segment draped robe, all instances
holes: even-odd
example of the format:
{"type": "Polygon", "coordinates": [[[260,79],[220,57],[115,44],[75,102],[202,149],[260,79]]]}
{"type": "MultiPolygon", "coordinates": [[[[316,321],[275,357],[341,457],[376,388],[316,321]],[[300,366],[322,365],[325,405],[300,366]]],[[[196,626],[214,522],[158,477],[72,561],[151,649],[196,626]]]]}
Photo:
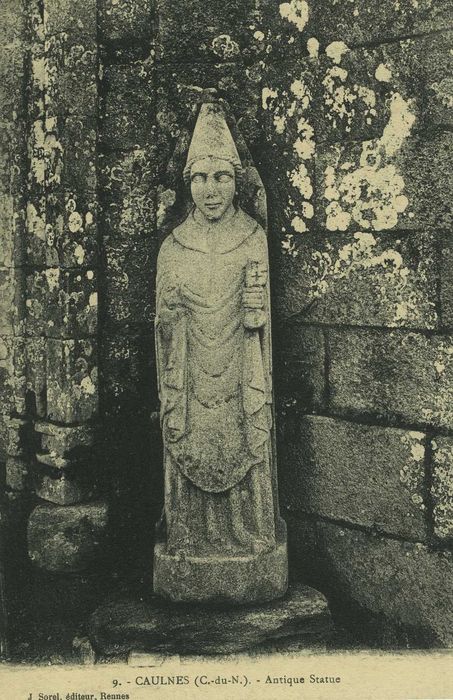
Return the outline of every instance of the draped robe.
{"type": "Polygon", "coordinates": [[[156,349],[163,440],[164,444],[165,500],[161,534],[169,553],[197,556],[221,555],[230,556],[269,550],[275,547],[278,512],[273,442],[269,296],[268,282],[263,286],[264,322],[259,328],[249,329],[244,324],[245,311],[242,301],[247,264],[252,261],[268,266],[266,234],[256,221],[239,208],[230,218],[208,223],[196,209],[166,238],[159,253],[157,275],[156,349]]]}

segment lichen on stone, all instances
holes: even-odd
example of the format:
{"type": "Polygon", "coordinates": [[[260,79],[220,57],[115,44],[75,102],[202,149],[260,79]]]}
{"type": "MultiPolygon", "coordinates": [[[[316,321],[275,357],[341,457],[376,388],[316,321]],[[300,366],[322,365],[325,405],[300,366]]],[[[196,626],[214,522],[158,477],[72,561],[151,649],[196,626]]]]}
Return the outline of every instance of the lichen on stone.
{"type": "Polygon", "coordinates": [[[376,104],[376,93],[368,86],[359,84],[351,80],[347,69],[340,65],[343,57],[350,49],[342,42],[334,42],[326,48],[326,54],[333,64],[326,67],[322,83],[324,89],[325,119],[334,130],[341,126],[347,134],[352,132],[355,120],[361,114],[368,125],[372,124],[377,115],[376,104]]]}
{"type": "Polygon", "coordinates": [[[289,2],[280,3],[279,10],[281,17],[287,20],[291,23],[295,25],[297,29],[301,32],[304,30],[309,18],[309,4],[304,0],[292,0],[289,2]]]}
{"type": "Polygon", "coordinates": [[[423,511],[426,509],[423,497],[424,477],[425,441],[426,437],[425,434],[417,431],[402,432],[401,439],[403,445],[407,447],[408,451],[406,462],[402,465],[399,473],[400,481],[410,493],[412,503],[423,511]]]}
{"type": "Polygon", "coordinates": [[[342,41],[334,41],[327,46],[325,50],[327,56],[335,63],[339,64],[341,61],[343,55],[349,51],[349,47],[342,41]]]}
{"type": "Polygon", "coordinates": [[[433,457],[433,473],[431,491],[433,502],[434,532],[440,539],[449,539],[453,538],[453,443],[450,437],[437,437],[432,441],[433,457]]]}
{"type": "Polygon", "coordinates": [[[240,49],[238,43],[232,39],[230,35],[226,34],[223,34],[218,36],[213,39],[211,44],[213,52],[218,56],[226,60],[231,60],[240,53],[240,49]]]}
{"type": "Polygon", "coordinates": [[[329,203],[325,206],[327,230],[347,230],[352,223],[362,228],[380,231],[394,228],[398,222],[398,215],[406,210],[409,203],[407,197],[404,193],[405,185],[403,177],[398,171],[395,158],[410,134],[415,118],[410,108],[410,102],[406,101],[399,93],[393,93],[390,105],[390,118],[380,139],[363,142],[358,162],[345,161],[341,164],[342,148],[337,146],[333,151],[332,165],[326,166],[324,197],[329,203]]]}
{"type": "Polygon", "coordinates": [[[262,91],[262,99],[263,109],[270,111],[273,115],[273,126],[277,135],[287,135],[290,139],[295,133],[296,137],[292,143],[292,159],[295,164],[293,168],[286,173],[289,183],[294,191],[294,195],[289,192],[285,211],[291,227],[291,231],[284,231],[283,246],[283,251],[292,255],[295,251],[294,245],[289,244],[290,239],[285,236],[297,233],[305,233],[308,229],[308,222],[314,218],[314,209],[311,200],[313,193],[312,179],[309,170],[309,163],[314,159],[315,151],[314,129],[309,117],[312,100],[311,91],[302,74],[300,77],[293,77],[288,89],[274,89],[268,86],[264,87],[262,91]]]}

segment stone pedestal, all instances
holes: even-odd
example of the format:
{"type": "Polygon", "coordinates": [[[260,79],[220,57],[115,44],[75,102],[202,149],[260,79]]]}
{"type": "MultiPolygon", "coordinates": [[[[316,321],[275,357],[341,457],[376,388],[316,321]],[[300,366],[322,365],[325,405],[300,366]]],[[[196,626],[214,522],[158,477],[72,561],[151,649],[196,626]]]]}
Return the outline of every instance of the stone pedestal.
{"type": "Polygon", "coordinates": [[[154,592],[176,602],[243,604],[252,600],[257,603],[270,601],[283,596],[287,589],[287,575],[288,567],[286,541],[270,551],[256,553],[240,557],[184,557],[167,554],[163,544],[156,545],[154,556],[154,592]]]}
{"type": "Polygon", "coordinates": [[[332,632],[332,623],[326,599],[320,592],[306,586],[296,585],[289,588],[285,598],[264,604],[231,608],[224,606],[205,606],[168,603],[154,595],[147,599],[127,599],[106,603],[93,614],[90,625],[90,640],[97,652],[102,655],[126,654],[132,651],[157,652],[168,654],[231,654],[249,650],[271,648],[273,644],[296,641],[308,648],[324,647],[332,632]]]}

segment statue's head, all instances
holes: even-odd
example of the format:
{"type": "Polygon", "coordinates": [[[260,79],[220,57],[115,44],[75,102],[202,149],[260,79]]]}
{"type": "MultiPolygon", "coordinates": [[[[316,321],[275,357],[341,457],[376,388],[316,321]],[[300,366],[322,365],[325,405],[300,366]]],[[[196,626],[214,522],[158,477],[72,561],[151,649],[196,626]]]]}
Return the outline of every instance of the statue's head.
{"type": "Polygon", "coordinates": [[[219,105],[211,103],[205,103],[201,107],[189,149],[186,165],[184,171],[184,180],[190,187],[194,204],[206,218],[213,221],[221,219],[233,205],[237,187],[242,179],[242,169],[241,162],[222,109],[219,105]]]}

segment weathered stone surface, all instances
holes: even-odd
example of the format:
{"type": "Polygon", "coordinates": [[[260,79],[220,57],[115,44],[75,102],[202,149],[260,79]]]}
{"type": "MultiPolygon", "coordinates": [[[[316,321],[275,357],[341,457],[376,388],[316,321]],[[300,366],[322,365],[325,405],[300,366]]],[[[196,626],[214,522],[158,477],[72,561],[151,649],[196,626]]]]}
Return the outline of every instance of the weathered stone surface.
{"type": "Polygon", "coordinates": [[[97,202],[95,193],[90,191],[88,180],[85,188],[78,191],[70,190],[63,194],[59,193],[48,198],[48,207],[46,221],[47,237],[46,242],[47,246],[46,261],[47,266],[57,265],[70,268],[77,267],[88,268],[97,262],[97,202]],[[49,250],[51,246],[54,250],[49,250]]]}
{"type": "Polygon", "coordinates": [[[437,537],[443,540],[447,540],[453,538],[453,438],[444,436],[437,436],[432,440],[433,460],[431,494],[433,505],[434,532],[437,537]]]}
{"type": "Polygon", "coordinates": [[[336,410],[346,411],[383,417],[406,423],[440,425],[450,428],[453,424],[453,378],[453,339],[448,336],[435,336],[429,337],[415,333],[389,332],[384,334],[378,331],[367,330],[344,332],[331,330],[330,335],[330,373],[331,407],[336,410]]]}
{"type": "Polygon", "coordinates": [[[441,326],[448,328],[453,328],[453,243],[451,239],[451,234],[448,233],[440,239],[440,288],[439,292],[441,312],[441,326]]]}
{"type": "Polygon", "coordinates": [[[328,597],[337,612],[338,620],[350,627],[353,623],[353,611],[361,610],[358,627],[353,630],[363,639],[383,646],[426,647],[452,647],[453,601],[453,558],[451,552],[431,551],[421,543],[413,544],[385,538],[323,522],[308,523],[291,519],[293,566],[304,572],[316,572],[317,585],[328,597]]]}
{"type": "Polygon", "coordinates": [[[22,455],[24,450],[24,443],[27,439],[27,429],[29,424],[26,419],[14,418],[6,416],[2,425],[6,454],[17,457],[22,455]]]}
{"type": "Polygon", "coordinates": [[[45,30],[48,37],[56,35],[60,33],[68,33],[71,37],[86,41],[95,42],[97,34],[97,22],[96,3],[92,0],[88,2],[85,0],[47,0],[45,3],[45,30]]]}
{"type": "Polygon", "coordinates": [[[82,571],[94,565],[99,558],[105,543],[108,511],[106,505],[102,503],[91,503],[91,504],[68,506],[40,505],[35,508],[30,517],[28,527],[28,547],[30,558],[38,567],[57,572],[82,571]]]}
{"type": "MultiPolygon", "coordinates": [[[[218,6],[207,7],[198,2],[192,3],[192,12],[188,13],[184,11],[184,3],[180,2],[172,3],[165,0],[159,0],[157,4],[157,10],[159,21],[157,37],[159,57],[163,59],[169,59],[182,56],[193,59],[201,55],[205,58],[210,54],[216,61],[228,54],[229,61],[238,57],[240,50],[236,35],[231,38],[230,34],[240,23],[241,9],[238,3],[228,11],[218,6]],[[224,35],[224,41],[215,53],[215,38],[218,33],[224,35]],[[223,34],[220,28],[228,27],[230,33],[223,34]]],[[[249,9],[246,3],[245,14],[249,9]]]]}
{"type": "Polygon", "coordinates": [[[65,469],[71,466],[71,462],[55,452],[37,452],[36,457],[38,464],[42,464],[53,468],[59,470],[63,474],[65,469]]]}
{"type": "Polygon", "coordinates": [[[22,438],[21,433],[27,422],[25,420],[18,418],[11,418],[5,415],[2,419],[2,440],[7,454],[15,456],[22,454],[22,438]]]}
{"type": "MultiPolygon", "coordinates": [[[[339,170],[340,194],[328,183],[328,197],[325,202],[317,202],[322,208],[329,206],[328,228],[346,230],[340,215],[334,216],[337,199],[345,198],[363,230],[381,230],[395,227],[397,210],[407,206],[399,177],[407,172],[409,181],[418,175],[412,167],[411,160],[417,156],[420,161],[417,166],[425,171],[431,161],[422,141],[404,146],[407,138],[421,132],[424,127],[425,86],[430,73],[423,64],[423,46],[401,43],[389,47],[348,51],[346,47],[333,47],[319,62],[309,59],[285,66],[287,73],[282,77],[280,70],[267,71],[263,91],[263,106],[271,119],[281,145],[272,158],[272,174],[270,192],[275,188],[275,164],[286,157],[288,164],[277,173],[282,182],[281,195],[272,202],[271,212],[286,202],[288,222],[275,221],[275,229],[291,234],[303,232],[314,223],[308,216],[302,195],[314,185],[309,166],[310,133],[314,131],[317,141],[368,140],[365,144],[346,145],[342,165],[348,162],[351,171],[355,160],[357,167],[350,173],[339,170]],[[296,178],[295,164],[289,161],[288,146],[297,144],[298,137],[303,177],[296,178]],[[302,192],[290,187],[297,182],[302,192]],[[413,153],[420,147],[420,157],[413,153]],[[296,136],[291,132],[296,126],[296,136]]],[[[412,228],[414,212],[408,212],[404,228],[412,228]]],[[[413,187],[415,206],[420,186],[418,181],[413,187]]],[[[318,170],[318,181],[322,182],[324,174],[318,170]]],[[[312,201],[307,209],[313,218],[312,201]]],[[[441,172],[443,164],[439,163],[440,176],[444,177],[441,172]]],[[[348,218],[348,210],[342,218],[348,218]]]]}
{"type": "Polygon", "coordinates": [[[139,40],[149,44],[153,41],[154,0],[101,0],[98,7],[99,13],[98,17],[101,34],[104,41],[121,40],[139,40]]]}
{"type": "Polygon", "coordinates": [[[48,118],[70,113],[80,116],[93,116],[96,112],[97,90],[97,44],[93,41],[81,41],[79,37],[74,36],[74,28],[77,32],[77,25],[68,32],[64,32],[48,37],[45,44],[45,50],[46,60],[45,65],[47,80],[45,85],[46,95],[46,114],[48,118]]]}
{"type": "Polygon", "coordinates": [[[73,648],[75,659],[78,664],[86,665],[90,665],[95,664],[96,660],[96,654],[91,644],[89,639],[86,637],[75,637],[73,641],[73,648]]]}
{"type": "Polygon", "coordinates": [[[317,62],[310,58],[287,65],[284,76],[277,67],[267,71],[262,86],[259,115],[262,120],[267,148],[260,147],[257,154],[268,196],[269,217],[272,230],[284,235],[282,243],[284,250],[291,249],[291,234],[304,233],[312,228],[314,212],[313,205],[314,177],[315,130],[318,120],[315,113],[316,99],[319,94],[317,62]]]}
{"type": "Polygon", "coordinates": [[[16,409],[19,414],[27,410],[27,403],[29,403],[28,409],[37,417],[44,417],[46,410],[46,374],[48,363],[45,337],[27,337],[22,340],[16,338],[14,360],[15,364],[16,380],[15,392],[16,400],[16,409]]]}
{"type": "Polygon", "coordinates": [[[285,406],[295,406],[299,409],[306,410],[314,410],[323,406],[325,396],[325,350],[324,337],[322,331],[318,329],[288,323],[277,326],[275,330],[275,346],[277,352],[275,366],[276,384],[275,388],[277,405],[283,417],[285,412],[285,406]]]}
{"type": "Polygon", "coordinates": [[[233,61],[237,59],[241,52],[244,42],[244,21],[252,11],[253,4],[248,0],[244,3],[236,0],[228,5],[215,4],[207,5],[199,0],[194,0],[191,4],[191,11],[187,12],[185,3],[181,0],[170,2],[166,0],[158,0],[157,7],[159,20],[157,37],[159,57],[168,60],[176,58],[183,58],[211,60],[217,61],[222,60],[233,61]]]}
{"type": "Polygon", "coordinates": [[[21,652],[29,659],[33,659],[33,663],[48,665],[81,663],[81,656],[75,656],[73,643],[74,637],[84,635],[84,622],[100,602],[105,598],[107,582],[105,577],[98,572],[76,573],[72,572],[54,573],[28,565],[27,570],[26,590],[24,594],[22,606],[27,622],[26,630],[21,637],[29,644],[21,652]]]}
{"type": "Polygon", "coordinates": [[[94,193],[96,188],[96,142],[97,138],[96,125],[93,116],[85,117],[78,114],[71,114],[66,116],[60,115],[46,118],[46,125],[47,129],[45,137],[46,157],[46,167],[45,174],[47,191],[65,190],[69,193],[73,192],[80,197],[85,192],[85,198],[89,192],[94,193]]]}
{"type": "Polygon", "coordinates": [[[423,78],[423,87],[426,98],[424,117],[427,125],[446,126],[452,126],[453,118],[451,106],[453,97],[453,85],[451,77],[453,70],[453,57],[451,50],[453,39],[453,32],[444,31],[432,36],[425,37],[414,42],[413,49],[416,54],[420,64],[419,68],[423,78]]]}
{"type": "MultiPolygon", "coordinates": [[[[313,111],[317,142],[338,142],[352,140],[360,141],[380,137],[388,121],[390,114],[390,96],[400,85],[401,77],[393,75],[393,79],[383,81],[379,79],[380,73],[378,69],[385,59],[382,48],[362,48],[351,51],[346,46],[335,46],[320,56],[318,70],[318,89],[313,111]]],[[[414,75],[411,79],[413,87],[414,75]]]]}
{"type": "Polygon", "coordinates": [[[95,263],[97,250],[97,237],[96,218],[97,208],[95,194],[89,191],[80,190],[76,192],[72,190],[64,193],[58,192],[43,196],[27,203],[27,248],[29,264],[38,266],[72,268],[77,267],[88,268],[95,263]]]}
{"type": "Polygon", "coordinates": [[[16,40],[22,40],[24,37],[25,24],[26,18],[26,2],[23,0],[4,0],[1,5],[0,10],[0,23],[2,27],[3,42],[7,44],[16,40]]]}
{"type": "Polygon", "coordinates": [[[27,15],[25,3],[20,0],[16,3],[6,0],[0,9],[0,21],[2,29],[2,38],[0,48],[0,120],[15,120],[19,116],[23,116],[26,110],[25,101],[25,95],[26,83],[24,73],[26,46],[26,27],[27,15]]]}
{"type": "Polygon", "coordinates": [[[130,65],[111,65],[106,67],[104,75],[104,86],[105,94],[103,104],[100,140],[111,149],[124,150],[130,148],[144,147],[151,142],[152,131],[151,126],[153,121],[155,106],[153,64],[149,61],[138,61],[130,65]]]}
{"type": "MultiPolygon", "coordinates": [[[[185,164],[185,156],[189,147],[190,136],[198,106],[206,94],[212,95],[214,91],[226,101],[240,129],[240,134],[234,134],[241,137],[253,153],[256,148],[262,148],[262,131],[259,124],[259,110],[262,99],[260,82],[263,74],[263,66],[258,63],[248,69],[241,63],[232,62],[212,64],[205,62],[175,66],[161,66],[156,76],[156,119],[158,128],[157,137],[159,164],[163,175],[175,148],[182,149],[180,164],[182,170],[185,164]]],[[[236,146],[243,153],[243,145],[238,137],[236,146]]],[[[179,179],[178,188],[183,183],[179,179]]],[[[235,126],[230,122],[231,128],[235,126]]]]}
{"type": "Polygon", "coordinates": [[[0,191],[5,194],[12,194],[16,196],[24,193],[27,169],[26,142],[27,126],[26,121],[17,119],[17,121],[0,121],[0,191]]]}
{"type": "Polygon", "coordinates": [[[21,297],[22,286],[24,277],[22,269],[16,268],[0,268],[0,335],[5,336],[12,335],[19,330],[20,323],[23,318],[23,305],[21,297]]]}
{"type": "Polygon", "coordinates": [[[281,478],[281,492],[284,504],[292,510],[298,510],[332,519],[353,523],[379,531],[413,539],[425,540],[428,534],[424,493],[424,482],[425,434],[418,432],[409,432],[398,429],[361,425],[346,421],[318,416],[303,416],[292,436],[287,435],[286,440],[291,442],[281,478]]]}
{"type": "Polygon", "coordinates": [[[142,602],[135,600],[125,600],[114,603],[107,603],[95,612],[91,620],[90,638],[94,646],[105,654],[126,653],[132,650],[151,652],[215,654],[220,653],[226,654],[257,647],[276,641],[293,639],[304,640],[309,647],[325,643],[332,632],[331,621],[326,599],[319,592],[299,584],[290,588],[286,597],[278,601],[254,607],[250,606],[227,610],[220,608],[208,609],[195,606],[169,606],[155,596],[142,602]]]}
{"type": "Polygon", "coordinates": [[[45,381],[46,363],[45,342],[43,338],[9,337],[0,338],[0,398],[3,411],[13,414],[24,415],[29,410],[37,410],[40,416],[45,408],[45,381]]]}
{"type": "Polygon", "coordinates": [[[74,477],[70,478],[64,473],[54,469],[51,475],[37,471],[34,478],[35,492],[38,497],[48,502],[64,506],[77,504],[91,501],[95,493],[95,488],[87,483],[82,483],[74,477]]]}
{"type": "Polygon", "coordinates": [[[286,3],[277,3],[273,0],[264,0],[258,4],[249,0],[242,2],[236,0],[226,5],[204,5],[201,0],[191,1],[191,12],[184,11],[186,7],[181,0],[172,3],[167,0],[159,0],[158,7],[159,30],[158,37],[159,56],[166,60],[191,61],[234,61],[240,57],[247,62],[258,59],[275,63],[279,59],[307,54],[307,40],[315,36],[316,28],[314,21],[313,5],[302,0],[292,0],[286,3]]]}
{"type": "Polygon", "coordinates": [[[40,265],[44,265],[46,260],[46,201],[42,186],[39,192],[35,186],[31,191],[30,197],[27,203],[26,214],[26,227],[27,259],[31,264],[40,265]]]}
{"type": "Polygon", "coordinates": [[[14,256],[14,248],[15,246],[13,221],[14,211],[14,201],[12,196],[8,194],[0,194],[0,268],[7,268],[13,266],[14,256]]]}
{"type": "MultiPolygon", "coordinates": [[[[318,71],[318,88],[313,105],[315,130],[318,142],[339,142],[351,140],[362,141],[382,138],[397,122],[395,96],[411,116],[411,134],[424,136],[426,128],[435,125],[449,125],[451,121],[451,110],[448,105],[451,97],[450,75],[452,70],[451,43],[451,32],[437,34],[375,46],[352,49],[342,42],[336,42],[326,48],[326,53],[320,55],[318,66],[312,65],[312,71],[318,71]]],[[[400,129],[405,126],[401,120],[400,129]]]]}
{"type": "Polygon", "coordinates": [[[10,121],[24,116],[25,108],[25,94],[26,84],[24,72],[24,59],[25,49],[24,44],[17,40],[13,43],[0,46],[0,120],[10,121]]]}
{"type": "Polygon", "coordinates": [[[25,262],[25,252],[24,217],[25,219],[24,211],[18,198],[10,194],[4,194],[0,193],[0,268],[19,267],[25,262]]]}
{"type": "Polygon", "coordinates": [[[401,164],[400,169],[405,182],[406,195],[410,204],[401,216],[399,226],[404,229],[447,228],[451,226],[452,218],[451,198],[452,192],[452,184],[451,179],[448,175],[453,166],[453,133],[442,133],[429,139],[424,139],[419,142],[408,140],[401,151],[401,164]]]}
{"type": "Polygon", "coordinates": [[[397,93],[392,97],[393,115],[381,138],[373,141],[319,148],[317,162],[317,180],[319,184],[317,199],[317,215],[320,225],[331,231],[361,230],[370,231],[379,231],[395,228],[406,230],[447,227],[451,224],[451,181],[448,175],[452,167],[453,137],[451,133],[434,135],[430,138],[416,139],[409,138],[413,116],[409,105],[397,93]]]}
{"type": "Polygon", "coordinates": [[[96,414],[98,404],[97,389],[97,356],[94,340],[65,340],[47,339],[47,403],[48,417],[56,422],[69,423],[76,423],[88,420],[96,414]]]}
{"type": "Polygon", "coordinates": [[[102,211],[106,268],[105,282],[106,314],[107,320],[112,322],[150,324],[154,316],[154,296],[153,283],[157,253],[157,240],[155,234],[155,173],[156,169],[154,152],[150,149],[135,149],[134,151],[106,155],[102,161],[101,183],[103,188],[102,211]]]}
{"type": "Polygon", "coordinates": [[[35,421],[34,425],[34,429],[41,437],[41,444],[43,449],[51,453],[54,452],[64,457],[72,452],[76,448],[82,449],[92,447],[94,440],[94,432],[92,426],[85,425],[77,426],[65,426],[57,425],[44,421],[35,421]]]}
{"type": "Polygon", "coordinates": [[[97,459],[97,453],[92,444],[94,439],[93,430],[90,426],[57,426],[42,422],[35,424],[36,433],[41,433],[41,445],[37,444],[35,448],[36,454],[36,463],[34,472],[35,490],[36,494],[45,500],[62,505],[71,504],[93,500],[97,492],[100,480],[97,459]]]}
{"type": "Polygon", "coordinates": [[[20,492],[24,490],[27,484],[28,470],[28,463],[23,457],[7,456],[5,463],[5,484],[7,488],[13,491],[20,492]]]}
{"type": "Polygon", "coordinates": [[[364,325],[376,325],[390,327],[435,328],[438,323],[437,310],[437,241],[434,234],[413,234],[409,236],[399,236],[395,234],[379,234],[362,231],[346,237],[338,233],[326,236],[319,233],[303,235],[298,242],[297,248],[282,255],[279,265],[278,276],[274,284],[277,291],[276,305],[282,317],[298,316],[303,321],[331,324],[364,325]]]}
{"type": "Polygon", "coordinates": [[[97,327],[97,316],[98,298],[95,272],[93,270],[83,271],[73,270],[64,272],[57,267],[48,269],[30,274],[27,279],[26,320],[28,332],[35,335],[43,335],[51,337],[84,337],[94,335],[97,327]]]}
{"type": "Polygon", "coordinates": [[[156,410],[158,401],[157,396],[156,373],[154,354],[150,351],[154,346],[154,336],[150,329],[127,335],[118,331],[106,333],[103,338],[103,354],[104,360],[101,367],[101,377],[100,388],[102,392],[102,399],[103,411],[110,416],[121,415],[149,416],[152,410],[156,410]]]}
{"type": "Polygon", "coordinates": [[[105,288],[106,294],[106,302],[105,306],[107,319],[114,322],[129,323],[150,324],[154,318],[154,309],[155,303],[154,286],[156,251],[156,241],[150,238],[137,238],[118,243],[105,239],[104,243],[106,266],[105,288]]]}
{"type": "Polygon", "coordinates": [[[100,159],[100,170],[99,183],[102,194],[101,205],[102,209],[103,229],[108,240],[124,243],[128,242],[133,246],[135,240],[147,237],[154,237],[156,225],[156,195],[155,191],[156,183],[157,158],[154,149],[136,149],[132,151],[106,154],[100,159]]]}
{"type": "Polygon", "coordinates": [[[2,411],[8,412],[8,410],[12,407],[14,400],[14,389],[15,383],[13,359],[14,355],[13,339],[9,336],[5,337],[0,337],[0,400],[2,407],[2,411]]]}
{"type": "Polygon", "coordinates": [[[354,0],[350,2],[331,2],[331,0],[323,0],[316,4],[316,36],[325,43],[341,41],[351,45],[376,42],[437,30],[442,30],[452,25],[451,0],[421,0],[416,5],[410,0],[406,0],[396,3],[391,0],[385,0],[378,4],[368,0],[354,0]]]}
{"type": "MultiPolygon", "coordinates": [[[[257,602],[263,603],[279,598],[285,594],[288,584],[288,568],[286,540],[269,549],[247,553],[237,556],[215,552],[202,556],[191,556],[184,552],[171,553],[164,542],[156,544],[154,551],[154,564],[153,589],[155,593],[175,603],[185,602],[220,605],[240,605],[257,602]]],[[[185,503],[179,503],[180,507],[185,507],[185,503]]]]}
{"type": "Polygon", "coordinates": [[[18,337],[14,338],[0,338],[0,397],[2,409],[5,413],[22,415],[26,412],[25,403],[26,382],[25,369],[25,354],[24,350],[25,342],[23,338],[18,337]]]}
{"type": "Polygon", "coordinates": [[[45,65],[45,42],[46,34],[44,24],[44,4],[38,0],[31,0],[28,4],[29,22],[29,44],[31,64],[29,67],[30,72],[29,89],[29,98],[27,106],[30,119],[34,128],[38,118],[43,126],[45,107],[44,95],[45,89],[46,72],[45,65]]]}
{"type": "Polygon", "coordinates": [[[4,462],[6,459],[6,434],[7,430],[6,425],[6,421],[9,416],[8,411],[8,407],[3,406],[0,412],[0,461],[4,462]]]}

